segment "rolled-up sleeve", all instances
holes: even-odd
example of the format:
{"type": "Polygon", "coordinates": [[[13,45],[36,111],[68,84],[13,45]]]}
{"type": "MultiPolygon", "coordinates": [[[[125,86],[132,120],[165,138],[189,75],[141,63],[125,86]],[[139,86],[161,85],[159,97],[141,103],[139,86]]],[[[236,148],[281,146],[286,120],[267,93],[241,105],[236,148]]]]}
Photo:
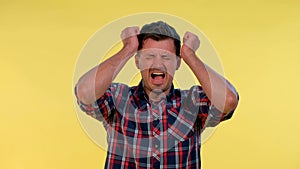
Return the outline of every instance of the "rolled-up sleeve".
{"type": "Polygon", "coordinates": [[[113,113],[115,109],[114,98],[113,99],[115,91],[118,89],[119,85],[114,83],[106,90],[106,91],[98,100],[91,104],[86,104],[81,101],[77,96],[77,90],[75,86],[75,95],[77,99],[77,102],[81,110],[87,114],[88,115],[100,121],[106,120],[107,122],[108,117],[113,113]]]}
{"type": "Polygon", "coordinates": [[[229,119],[232,117],[235,110],[232,110],[232,111],[228,113],[224,113],[220,111],[213,105],[209,99],[201,86],[194,86],[192,89],[193,93],[192,97],[192,101],[193,101],[195,105],[197,105],[199,110],[198,113],[198,119],[200,120],[201,128],[203,129],[207,127],[214,127],[220,123],[221,122],[229,119]]]}

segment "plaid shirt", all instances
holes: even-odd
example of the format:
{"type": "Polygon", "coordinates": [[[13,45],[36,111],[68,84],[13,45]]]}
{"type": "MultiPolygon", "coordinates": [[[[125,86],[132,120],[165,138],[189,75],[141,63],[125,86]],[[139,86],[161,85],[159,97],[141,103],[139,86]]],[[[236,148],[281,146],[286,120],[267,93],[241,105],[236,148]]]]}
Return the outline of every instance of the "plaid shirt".
{"type": "Polygon", "coordinates": [[[124,84],[117,83],[113,83],[103,96],[91,105],[85,105],[78,99],[78,103],[83,111],[102,122],[107,132],[108,149],[105,168],[117,169],[122,168],[126,169],[133,168],[169,168],[171,169],[188,168],[192,169],[201,168],[200,152],[201,142],[200,137],[202,130],[206,127],[215,126],[221,121],[231,118],[233,111],[225,116],[213,106],[200,86],[194,86],[187,90],[174,89],[173,84],[169,94],[164,97],[159,102],[155,102],[150,101],[142,86],[142,81],[138,86],[130,87],[124,84]]]}

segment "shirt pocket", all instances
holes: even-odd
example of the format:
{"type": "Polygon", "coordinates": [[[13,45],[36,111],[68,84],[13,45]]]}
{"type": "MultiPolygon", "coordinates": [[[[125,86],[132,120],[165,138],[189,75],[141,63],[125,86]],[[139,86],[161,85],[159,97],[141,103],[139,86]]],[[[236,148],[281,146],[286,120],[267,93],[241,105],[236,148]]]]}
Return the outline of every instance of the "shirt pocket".
{"type": "Polygon", "coordinates": [[[168,112],[168,127],[167,131],[168,135],[168,139],[171,139],[175,141],[183,141],[188,139],[194,135],[195,130],[194,128],[195,122],[197,118],[197,114],[195,113],[188,112],[183,110],[178,112],[176,109],[170,109],[168,112]]]}

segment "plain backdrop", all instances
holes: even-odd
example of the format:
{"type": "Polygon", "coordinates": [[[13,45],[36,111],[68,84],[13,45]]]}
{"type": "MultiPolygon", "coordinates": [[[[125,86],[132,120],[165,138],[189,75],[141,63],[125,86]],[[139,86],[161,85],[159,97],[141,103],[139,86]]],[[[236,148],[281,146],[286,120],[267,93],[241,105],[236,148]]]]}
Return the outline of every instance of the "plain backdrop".
{"type": "Polygon", "coordinates": [[[98,29],[118,18],[137,13],[150,12],[161,12],[181,17],[192,23],[203,31],[215,47],[222,62],[225,75],[236,87],[240,95],[240,102],[232,120],[225,122],[219,126],[213,135],[202,147],[202,163],[203,169],[300,169],[300,163],[299,106],[300,42],[300,2],[295,0],[275,0],[253,1],[229,0],[225,1],[207,0],[150,0],[73,1],[67,0],[44,1],[32,0],[27,1],[13,0],[1,0],[0,5],[0,75],[1,79],[0,88],[0,169],[94,169],[103,168],[105,160],[106,153],[89,138],[80,125],[73,103],[73,75],[78,55],[86,42],[98,29]]]}

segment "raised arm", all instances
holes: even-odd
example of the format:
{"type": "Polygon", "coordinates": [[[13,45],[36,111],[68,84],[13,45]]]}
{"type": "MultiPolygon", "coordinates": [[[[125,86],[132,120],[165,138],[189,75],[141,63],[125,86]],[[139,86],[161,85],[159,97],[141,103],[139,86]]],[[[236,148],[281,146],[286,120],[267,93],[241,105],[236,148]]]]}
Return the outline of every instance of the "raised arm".
{"type": "Polygon", "coordinates": [[[226,114],[233,110],[237,106],[238,102],[237,94],[233,86],[227,80],[212,69],[204,63],[196,56],[195,51],[199,48],[200,42],[198,37],[194,34],[190,32],[186,32],[183,39],[183,45],[181,49],[181,57],[185,62],[191,69],[197,78],[207,96],[215,107],[222,112],[226,114]]]}
{"type": "Polygon", "coordinates": [[[79,80],[76,86],[77,94],[78,99],[82,101],[83,103],[87,104],[91,104],[101,97],[109,87],[116,76],[123,67],[128,60],[134,55],[137,50],[138,46],[138,41],[137,36],[139,33],[139,27],[128,27],[123,30],[121,34],[121,38],[123,42],[123,48],[117,53],[105,61],[93,68],[82,76],[79,80]]]}

